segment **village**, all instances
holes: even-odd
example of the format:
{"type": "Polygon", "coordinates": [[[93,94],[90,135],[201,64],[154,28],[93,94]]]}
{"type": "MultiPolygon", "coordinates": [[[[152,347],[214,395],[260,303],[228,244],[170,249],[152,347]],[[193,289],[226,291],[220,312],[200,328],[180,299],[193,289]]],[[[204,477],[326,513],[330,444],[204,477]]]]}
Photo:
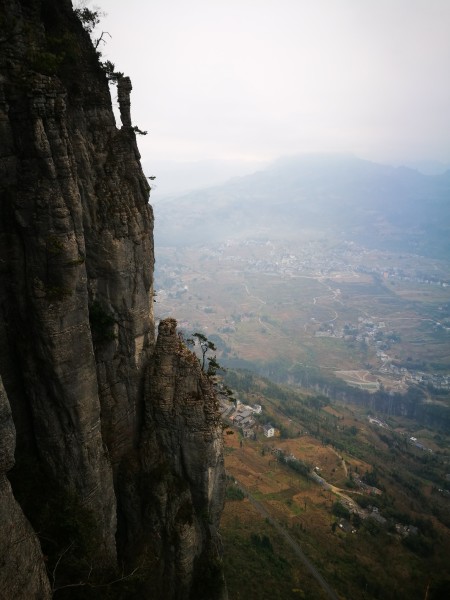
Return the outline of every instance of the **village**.
{"type": "MultiPolygon", "coordinates": [[[[311,277],[316,278],[331,277],[337,274],[351,274],[357,278],[364,275],[375,276],[381,280],[414,283],[445,288],[450,287],[450,280],[446,271],[440,270],[435,266],[417,265],[413,258],[405,255],[397,258],[399,265],[391,264],[387,266],[385,257],[381,255],[378,261],[376,251],[369,250],[351,241],[343,241],[329,246],[320,241],[306,241],[301,246],[290,247],[275,240],[245,239],[247,240],[230,240],[214,248],[208,247],[198,247],[198,254],[208,259],[236,265],[242,272],[270,275],[280,275],[284,277],[311,277]]],[[[185,293],[188,289],[182,284],[183,275],[191,271],[187,265],[165,263],[161,260],[157,270],[158,278],[163,286],[158,293],[164,292],[173,296],[185,293]]]]}
{"type": "MultiPolygon", "coordinates": [[[[287,453],[278,447],[264,445],[262,452],[272,454],[278,463],[285,465],[300,475],[308,478],[315,482],[325,490],[335,495],[337,499],[333,506],[333,513],[336,518],[332,525],[333,531],[337,527],[344,533],[356,534],[362,520],[371,520],[376,526],[390,531],[401,539],[410,536],[417,536],[419,532],[418,527],[411,523],[394,522],[383,515],[375,499],[383,494],[382,490],[370,484],[361,477],[354,473],[351,479],[358,494],[367,497],[368,501],[361,507],[361,501],[357,502],[345,491],[327,482],[321,474],[321,469],[318,465],[313,467],[299,459],[291,453],[287,453]]],[[[276,438],[280,433],[272,424],[268,422],[261,425],[262,406],[258,404],[247,405],[237,400],[232,403],[226,395],[219,396],[220,410],[224,423],[241,432],[244,439],[256,440],[258,431],[263,433],[266,438],[276,438]]],[[[375,417],[369,417],[369,421],[373,425],[384,428],[390,428],[385,422],[375,417]]],[[[418,447],[428,450],[412,436],[407,442],[418,447]]]]}
{"type": "Polygon", "coordinates": [[[411,386],[419,386],[432,394],[450,391],[450,372],[422,362],[419,350],[412,358],[402,354],[402,347],[409,342],[410,331],[403,335],[408,318],[424,327],[424,335],[445,343],[446,336],[450,335],[450,302],[446,302],[449,284],[448,274],[442,266],[406,255],[384,255],[349,241],[330,244],[320,241],[308,241],[302,245],[281,243],[274,240],[247,239],[243,240],[230,240],[213,248],[198,247],[193,255],[202,261],[203,275],[191,270],[189,258],[175,261],[160,259],[156,276],[160,283],[155,300],[163,311],[188,299],[194,307],[188,317],[180,321],[180,326],[188,330],[193,328],[214,329],[224,342],[233,348],[242,330],[257,326],[260,336],[281,332],[277,314],[284,309],[277,295],[255,294],[246,279],[247,275],[259,274],[265,278],[280,277],[286,281],[298,280],[302,282],[300,290],[304,297],[301,305],[294,309],[305,336],[317,338],[318,346],[323,347],[322,337],[341,341],[339,347],[343,357],[356,349],[362,361],[359,367],[367,370],[367,378],[341,376],[348,384],[374,392],[383,388],[403,393],[411,386]],[[423,286],[420,294],[436,295],[438,301],[432,311],[422,315],[419,310],[408,317],[389,319],[389,311],[376,315],[360,310],[356,299],[353,319],[348,309],[361,284],[367,298],[379,287],[382,294],[391,294],[385,287],[394,285],[393,290],[405,285],[423,286]],[[224,306],[218,305],[209,280],[208,271],[220,269],[226,279],[228,273],[239,272],[243,284],[232,297],[224,297],[224,306]],[[319,296],[317,283],[324,288],[324,294],[319,296]],[[311,296],[304,292],[311,288],[311,296]]]}
{"type": "MultiPolygon", "coordinates": [[[[262,406],[256,403],[252,406],[246,405],[237,400],[233,403],[230,402],[228,397],[223,395],[219,395],[220,409],[221,414],[224,421],[229,423],[235,427],[241,429],[244,438],[256,439],[256,432],[258,424],[255,415],[262,415],[262,406]]],[[[263,426],[264,436],[271,437],[275,436],[275,429],[269,422],[263,426]]]]}
{"type": "MultiPolygon", "coordinates": [[[[362,353],[369,348],[374,348],[378,364],[376,369],[372,369],[374,373],[377,369],[380,374],[390,375],[406,384],[416,384],[433,387],[437,390],[450,390],[450,373],[429,373],[417,369],[412,360],[401,363],[391,357],[387,352],[400,342],[400,335],[394,330],[386,330],[386,326],[384,321],[359,317],[356,324],[347,323],[341,328],[336,328],[332,321],[321,323],[315,333],[315,337],[326,337],[340,339],[352,343],[359,343],[362,353]]],[[[441,325],[437,321],[436,326],[441,325]]]]}

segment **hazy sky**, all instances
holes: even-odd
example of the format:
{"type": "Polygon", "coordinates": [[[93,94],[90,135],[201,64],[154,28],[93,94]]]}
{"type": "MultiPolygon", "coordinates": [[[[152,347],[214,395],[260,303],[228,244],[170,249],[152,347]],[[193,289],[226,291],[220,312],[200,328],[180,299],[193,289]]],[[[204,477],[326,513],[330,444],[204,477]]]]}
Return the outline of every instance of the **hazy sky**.
{"type": "Polygon", "coordinates": [[[269,160],[283,155],[304,152],[351,152],[363,158],[380,161],[425,159],[450,162],[450,0],[97,0],[92,0],[90,7],[98,6],[107,13],[100,26],[113,36],[102,48],[103,55],[131,77],[133,85],[132,104],[132,122],[150,133],[138,141],[144,160],[269,160]]]}

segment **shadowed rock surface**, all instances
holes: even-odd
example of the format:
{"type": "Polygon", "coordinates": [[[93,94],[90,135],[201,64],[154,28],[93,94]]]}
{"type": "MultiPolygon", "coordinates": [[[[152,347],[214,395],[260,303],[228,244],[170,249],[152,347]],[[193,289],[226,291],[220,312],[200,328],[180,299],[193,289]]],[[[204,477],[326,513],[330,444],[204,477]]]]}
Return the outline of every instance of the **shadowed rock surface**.
{"type": "Polygon", "coordinates": [[[0,598],[43,598],[50,597],[50,587],[38,539],[14,497],[6,473],[14,466],[15,431],[8,400],[0,378],[0,532],[0,598]]]}
{"type": "MultiPolygon", "coordinates": [[[[193,355],[179,343],[174,320],[163,322],[155,349],[153,310],[153,213],[148,203],[149,187],[141,168],[129,107],[130,79],[121,84],[121,128],[116,127],[106,75],[89,38],[67,0],[0,0],[0,374],[7,394],[2,393],[3,415],[11,408],[17,434],[16,463],[9,476],[18,505],[12,498],[6,478],[2,486],[1,516],[28,527],[26,517],[39,535],[50,581],[44,582],[42,556],[31,527],[27,552],[21,553],[23,572],[33,573],[34,589],[17,591],[7,575],[1,593],[14,598],[50,597],[50,583],[60,598],[100,597],[105,589],[105,597],[200,598],[224,597],[217,526],[223,502],[224,477],[221,435],[214,392],[193,355]],[[201,584],[200,571],[211,574],[201,584]]],[[[12,468],[12,460],[6,460],[2,473],[12,468]]]]}

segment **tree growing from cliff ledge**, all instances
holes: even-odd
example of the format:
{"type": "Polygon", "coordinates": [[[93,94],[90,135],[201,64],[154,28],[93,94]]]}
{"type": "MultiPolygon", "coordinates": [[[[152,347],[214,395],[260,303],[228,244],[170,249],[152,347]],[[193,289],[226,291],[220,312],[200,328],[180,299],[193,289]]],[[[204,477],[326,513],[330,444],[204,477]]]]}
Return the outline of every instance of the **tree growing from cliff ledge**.
{"type": "Polygon", "coordinates": [[[186,339],[185,342],[189,347],[199,346],[202,357],[200,361],[202,370],[211,379],[216,390],[222,395],[227,397],[231,401],[235,401],[233,391],[221,381],[220,382],[217,376],[218,372],[225,373],[226,369],[221,366],[217,360],[216,354],[209,357],[207,356],[208,352],[216,352],[217,349],[214,343],[210,340],[202,333],[196,332],[191,337],[186,339]]]}
{"type": "Polygon", "coordinates": [[[216,353],[217,349],[213,342],[208,339],[204,334],[196,332],[197,333],[192,334],[192,338],[188,338],[186,342],[188,346],[199,346],[202,355],[201,364],[202,370],[210,377],[214,377],[217,373],[219,371],[225,372],[225,369],[218,363],[216,354],[208,358],[207,353],[211,351],[216,353]]]}
{"type": "Polygon", "coordinates": [[[204,372],[207,372],[208,375],[213,375],[220,367],[217,362],[216,355],[207,358],[206,354],[210,351],[216,352],[217,349],[213,342],[212,342],[202,333],[197,332],[192,334],[192,337],[187,339],[186,342],[189,346],[199,346],[202,356],[201,363],[201,367],[204,372]],[[215,369],[214,373],[209,373],[210,367],[214,370],[215,369]],[[208,369],[206,369],[206,362],[209,361],[208,369]]]}
{"type": "Polygon", "coordinates": [[[98,10],[91,10],[84,6],[79,7],[75,8],[74,12],[81,22],[85,30],[90,34],[92,33],[95,28],[100,22],[100,14],[98,10]]]}
{"type": "MultiPolygon", "coordinates": [[[[97,6],[92,10],[86,7],[86,2],[81,2],[79,6],[74,9],[74,12],[87,32],[90,36],[96,52],[101,42],[102,43],[106,43],[105,36],[111,37],[110,32],[102,31],[99,37],[93,39],[93,32],[100,23],[101,17],[106,16],[106,13],[100,12],[97,6]]],[[[98,57],[102,54],[98,52],[98,57]]]]}

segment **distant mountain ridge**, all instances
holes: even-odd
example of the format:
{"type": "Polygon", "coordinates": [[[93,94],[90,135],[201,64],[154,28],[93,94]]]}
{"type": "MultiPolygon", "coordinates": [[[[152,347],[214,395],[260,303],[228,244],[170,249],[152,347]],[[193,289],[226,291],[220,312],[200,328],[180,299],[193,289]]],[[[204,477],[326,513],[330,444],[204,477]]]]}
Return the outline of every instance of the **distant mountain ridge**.
{"type": "Polygon", "coordinates": [[[450,170],[440,175],[428,176],[410,168],[386,166],[345,155],[306,155],[277,160],[264,170],[231,180],[225,184],[197,191],[157,204],[156,211],[159,227],[158,243],[165,245],[180,245],[237,238],[254,237],[276,239],[296,237],[300,230],[313,230],[319,235],[349,238],[380,249],[399,250],[441,258],[450,257],[450,170]]]}

